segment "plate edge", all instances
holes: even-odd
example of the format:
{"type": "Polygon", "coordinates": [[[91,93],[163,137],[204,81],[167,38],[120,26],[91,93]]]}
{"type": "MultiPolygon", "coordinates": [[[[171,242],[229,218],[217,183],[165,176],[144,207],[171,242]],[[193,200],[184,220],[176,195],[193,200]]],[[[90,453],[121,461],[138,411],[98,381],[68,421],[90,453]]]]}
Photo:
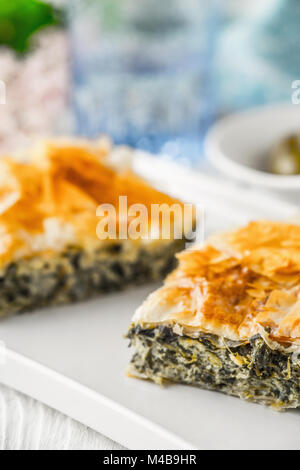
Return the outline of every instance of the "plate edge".
{"type": "Polygon", "coordinates": [[[57,372],[10,349],[6,349],[0,367],[0,383],[10,387],[35,399],[108,437],[112,440],[132,450],[164,450],[168,449],[179,450],[195,450],[195,447],[178,436],[120,404],[57,372]]]}

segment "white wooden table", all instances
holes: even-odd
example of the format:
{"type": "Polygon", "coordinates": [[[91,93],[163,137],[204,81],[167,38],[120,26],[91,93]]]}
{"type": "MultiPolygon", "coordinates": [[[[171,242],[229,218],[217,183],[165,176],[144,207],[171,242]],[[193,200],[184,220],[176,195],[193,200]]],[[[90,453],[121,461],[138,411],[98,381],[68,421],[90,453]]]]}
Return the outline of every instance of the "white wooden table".
{"type": "Polygon", "coordinates": [[[35,400],[2,385],[0,385],[0,450],[120,450],[124,448],[98,433],[35,400]]]}

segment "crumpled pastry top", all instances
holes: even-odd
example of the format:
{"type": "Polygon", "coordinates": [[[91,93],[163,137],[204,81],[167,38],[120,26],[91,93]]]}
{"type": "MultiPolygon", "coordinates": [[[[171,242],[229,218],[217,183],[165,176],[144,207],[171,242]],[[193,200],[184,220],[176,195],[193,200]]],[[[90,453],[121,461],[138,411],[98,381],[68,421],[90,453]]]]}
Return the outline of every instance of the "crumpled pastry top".
{"type": "Polygon", "coordinates": [[[153,188],[130,170],[130,149],[118,147],[113,148],[107,139],[92,142],[76,139],[70,140],[45,141],[27,153],[21,161],[6,157],[0,159],[0,266],[16,257],[29,256],[32,252],[59,249],[67,242],[89,246],[99,242],[96,232],[96,227],[99,220],[96,215],[96,208],[103,203],[112,204],[118,212],[119,195],[126,195],[128,208],[131,204],[140,203],[149,208],[152,203],[163,203],[172,204],[177,201],[153,188]]]}
{"type": "Polygon", "coordinates": [[[178,255],[179,267],[167,277],[163,287],[152,293],[134,315],[133,322],[142,325],[165,324],[173,325],[176,331],[195,336],[203,331],[227,338],[231,340],[244,341],[258,333],[267,334],[272,342],[300,344],[300,226],[286,223],[263,221],[255,221],[237,230],[212,236],[204,247],[189,249],[178,255]]]}

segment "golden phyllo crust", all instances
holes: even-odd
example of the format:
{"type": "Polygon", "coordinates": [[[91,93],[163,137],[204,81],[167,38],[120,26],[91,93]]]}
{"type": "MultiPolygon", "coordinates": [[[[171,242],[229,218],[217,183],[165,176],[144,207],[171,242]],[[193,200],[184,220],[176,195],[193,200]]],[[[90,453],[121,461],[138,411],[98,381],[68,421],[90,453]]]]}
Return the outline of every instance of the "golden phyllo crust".
{"type": "Polygon", "coordinates": [[[235,231],[224,233],[211,237],[203,248],[189,249],[178,255],[179,267],[167,277],[163,287],[152,294],[137,311],[133,320],[134,324],[152,328],[158,325],[172,326],[173,330],[179,334],[195,337],[202,331],[233,340],[242,341],[247,340],[258,333],[262,336],[266,335],[269,341],[286,345],[300,345],[300,226],[292,224],[266,221],[257,221],[235,231]]]}
{"type": "Polygon", "coordinates": [[[123,195],[127,196],[127,206],[138,203],[150,208],[152,203],[160,204],[164,203],[171,204],[177,201],[153,188],[131,171],[129,164],[124,165],[124,161],[130,159],[130,150],[126,148],[113,148],[105,138],[94,142],[78,140],[69,141],[61,140],[45,142],[28,152],[24,161],[3,157],[0,163],[0,266],[12,259],[28,256],[35,252],[50,250],[59,250],[67,243],[75,243],[86,248],[100,242],[97,238],[96,229],[99,219],[96,215],[96,208],[103,203],[112,204],[118,212],[119,196],[123,195]]]}

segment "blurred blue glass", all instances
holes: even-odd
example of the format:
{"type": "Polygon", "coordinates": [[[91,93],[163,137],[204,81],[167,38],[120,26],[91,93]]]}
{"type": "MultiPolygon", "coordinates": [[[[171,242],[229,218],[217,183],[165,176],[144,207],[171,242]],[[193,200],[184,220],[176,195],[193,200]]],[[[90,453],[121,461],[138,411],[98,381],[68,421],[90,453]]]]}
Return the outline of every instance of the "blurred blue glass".
{"type": "Polygon", "coordinates": [[[118,143],[123,143],[154,152],[167,153],[175,158],[195,163],[200,156],[203,137],[215,113],[215,105],[213,91],[213,61],[219,15],[218,0],[74,0],[70,3],[69,12],[73,56],[74,100],[78,133],[91,136],[106,132],[118,143]]]}
{"type": "Polygon", "coordinates": [[[292,82],[300,78],[300,0],[262,0],[251,15],[243,15],[234,19],[223,26],[219,39],[216,58],[216,73],[219,79],[218,94],[218,106],[221,114],[240,109],[270,103],[285,101],[291,102],[292,82]]]}

